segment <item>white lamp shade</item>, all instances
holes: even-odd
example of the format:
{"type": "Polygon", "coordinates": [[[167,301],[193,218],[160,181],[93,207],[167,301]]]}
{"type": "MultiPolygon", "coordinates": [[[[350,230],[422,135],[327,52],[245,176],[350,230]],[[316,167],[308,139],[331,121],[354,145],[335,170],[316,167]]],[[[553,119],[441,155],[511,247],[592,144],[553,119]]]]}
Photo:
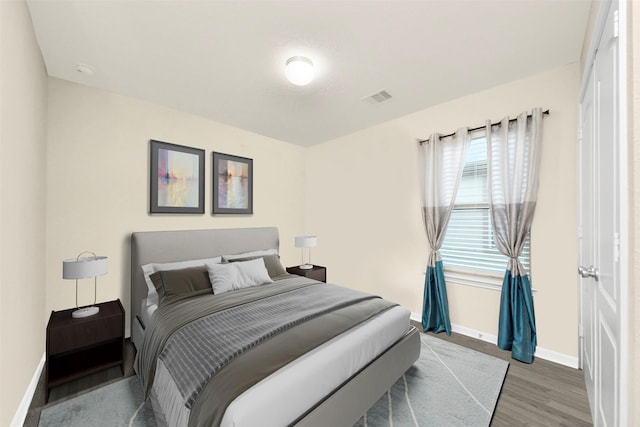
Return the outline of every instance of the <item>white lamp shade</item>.
{"type": "Polygon", "coordinates": [[[295,238],[295,247],[298,248],[306,248],[315,247],[317,244],[317,237],[315,236],[298,236],[296,237],[295,238]]]}
{"type": "Polygon", "coordinates": [[[308,84],[313,79],[314,73],[312,61],[305,57],[299,56],[289,58],[286,62],[286,66],[285,73],[288,80],[295,85],[302,86],[308,84]]]}
{"type": "Polygon", "coordinates": [[[107,257],[103,256],[97,256],[95,257],[91,257],[76,259],[76,258],[64,260],[63,263],[63,279],[80,279],[94,277],[103,275],[107,273],[107,257]]]}

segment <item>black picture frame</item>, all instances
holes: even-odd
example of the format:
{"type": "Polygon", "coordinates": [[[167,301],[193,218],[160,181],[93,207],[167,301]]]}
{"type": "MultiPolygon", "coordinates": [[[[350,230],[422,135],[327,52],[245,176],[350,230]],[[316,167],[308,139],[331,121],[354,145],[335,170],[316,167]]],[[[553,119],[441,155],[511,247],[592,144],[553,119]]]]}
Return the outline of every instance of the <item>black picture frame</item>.
{"type": "Polygon", "coordinates": [[[212,152],[213,163],[212,186],[213,190],[212,199],[212,214],[253,214],[253,159],[216,152],[212,152]],[[231,195],[233,195],[233,200],[229,200],[231,195]]]}
{"type": "Polygon", "coordinates": [[[204,214],[205,188],[205,150],[154,140],[150,140],[150,213],[181,214],[204,214]]]}

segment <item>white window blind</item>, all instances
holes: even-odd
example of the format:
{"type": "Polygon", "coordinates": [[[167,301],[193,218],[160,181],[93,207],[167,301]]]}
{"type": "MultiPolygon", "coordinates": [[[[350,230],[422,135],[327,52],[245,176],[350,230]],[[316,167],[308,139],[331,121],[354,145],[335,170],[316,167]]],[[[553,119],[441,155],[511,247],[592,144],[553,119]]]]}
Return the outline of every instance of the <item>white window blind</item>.
{"type": "MultiPolygon", "coordinates": [[[[473,138],[467,151],[465,164],[455,203],[440,252],[442,257],[444,266],[446,271],[459,271],[464,273],[488,275],[503,277],[506,267],[508,258],[500,253],[494,242],[488,197],[487,156],[486,138],[482,135],[478,135],[473,138]]],[[[528,234],[520,257],[520,261],[528,272],[530,271],[530,238],[528,234]]]]}

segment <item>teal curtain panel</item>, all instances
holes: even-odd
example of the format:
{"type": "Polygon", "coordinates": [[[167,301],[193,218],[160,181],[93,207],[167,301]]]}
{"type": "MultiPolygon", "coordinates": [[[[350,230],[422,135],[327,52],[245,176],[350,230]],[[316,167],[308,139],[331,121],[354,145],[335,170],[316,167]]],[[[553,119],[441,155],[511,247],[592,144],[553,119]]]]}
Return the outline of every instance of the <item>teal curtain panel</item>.
{"type": "Polygon", "coordinates": [[[429,266],[427,269],[424,287],[424,294],[422,320],[423,331],[432,331],[435,333],[446,332],[447,335],[451,335],[451,330],[448,306],[448,302],[442,260],[436,262],[434,267],[429,266]]]}
{"type": "Polygon", "coordinates": [[[511,271],[507,270],[503,280],[499,318],[499,325],[498,344],[499,348],[512,351],[512,357],[517,360],[532,364],[537,342],[534,307],[530,283],[528,276],[512,275],[511,271]]]}

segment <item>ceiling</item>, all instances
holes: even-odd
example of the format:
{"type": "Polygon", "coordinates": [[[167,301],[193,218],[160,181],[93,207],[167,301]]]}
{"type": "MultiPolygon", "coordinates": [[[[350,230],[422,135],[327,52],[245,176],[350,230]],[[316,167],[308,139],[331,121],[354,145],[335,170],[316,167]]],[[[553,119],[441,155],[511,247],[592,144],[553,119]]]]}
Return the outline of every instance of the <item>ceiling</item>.
{"type": "Polygon", "coordinates": [[[294,144],[310,146],[468,94],[567,64],[579,61],[591,0],[527,0],[353,1],[186,0],[27,0],[37,38],[50,76],[136,97],[294,144]],[[294,86],[284,78],[284,61],[295,55],[305,55],[313,61],[318,75],[307,87],[294,86]],[[363,102],[363,98],[385,89],[393,97],[382,103],[363,102]],[[77,71],[76,64],[87,64],[95,71],[91,76],[77,71]]]}

